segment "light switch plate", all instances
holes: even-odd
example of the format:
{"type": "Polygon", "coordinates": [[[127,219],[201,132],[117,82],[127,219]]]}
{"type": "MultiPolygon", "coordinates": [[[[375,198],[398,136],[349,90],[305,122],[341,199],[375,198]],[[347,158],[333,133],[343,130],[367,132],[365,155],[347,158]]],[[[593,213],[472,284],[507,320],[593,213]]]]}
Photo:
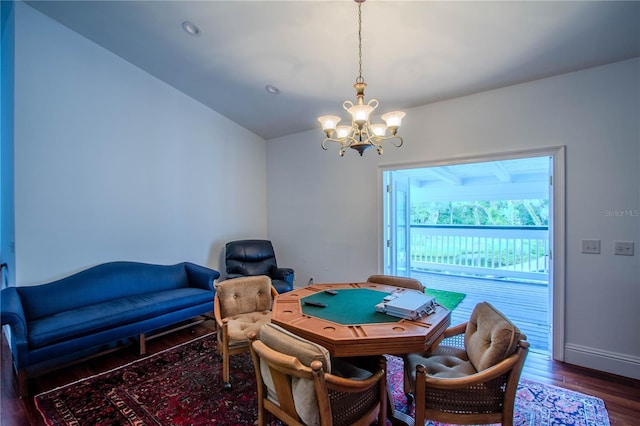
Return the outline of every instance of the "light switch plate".
{"type": "Polygon", "coordinates": [[[634,242],[616,241],[614,243],[614,255],[622,255],[633,256],[634,254],[634,242]]]}
{"type": "Polygon", "coordinates": [[[600,246],[600,240],[594,239],[584,239],[582,240],[581,241],[581,253],[592,254],[599,254],[601,253],[600,246]]]}

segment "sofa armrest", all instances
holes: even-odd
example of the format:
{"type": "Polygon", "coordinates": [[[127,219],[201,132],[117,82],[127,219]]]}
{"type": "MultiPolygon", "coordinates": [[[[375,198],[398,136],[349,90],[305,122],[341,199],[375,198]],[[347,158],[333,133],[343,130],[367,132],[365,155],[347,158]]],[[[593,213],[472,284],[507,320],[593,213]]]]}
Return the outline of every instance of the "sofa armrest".
{"type": "Polygon", "coordinates": [[[4,288],[0,293],[0,303],[1,307],[0,314],[0,320],[2,326],[8,325],[11,329],[11,349],[18,368],[21,368],[21,360],[24,360],[28,351],[27,328],[27,323],[19,293],[15,287],[4,288]]]}
{"type": "Polygon", "coordinates": [[[0,318],[2,326],[7,325],[12,326],[12,332],[15,333],[26,335],[26,320],[21,300],[16,288],[14,287],[10,287],[2,290],[0,294],[1,306],[0,318]]]}
{"type": "Polygon", "coordinates": [[[274,269],[273,269],[271,274],[271,278],[285,281],[292,285],[293,285],[294,277],[294,273],[293,269],[289,268],[276,268],[274,269]]]}
{"type": "Polygon", "coordinates": [[[214,281],[220,277],[220,273],[215,270],[191,263],[185,261],[185,267],[189,281],[190,287],[196,287],[211,291],[214,291],[214,281]]]}

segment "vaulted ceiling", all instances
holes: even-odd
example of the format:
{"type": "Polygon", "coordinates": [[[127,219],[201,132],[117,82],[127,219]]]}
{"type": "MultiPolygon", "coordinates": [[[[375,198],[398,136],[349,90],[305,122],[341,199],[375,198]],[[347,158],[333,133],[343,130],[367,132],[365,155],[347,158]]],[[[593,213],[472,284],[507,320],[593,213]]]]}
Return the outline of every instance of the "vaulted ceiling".
{"type": "MultiPolygon", "coordinates": [[[[342,101],[355,99],[353,84],[358,74],[357,4],[351,1],[63,1],[27,1],[28,4],[264,138],[269,139],[318,127],[317,116],[329,113],[343,113],[342,101]],[[194,36],[182,29],[184,21],[196,25],[200,32],[194,36]],[[265,88],[268,84],[277,87],[279,94],[269,94],[265,88]]],[[[640,56],[640,1],[393,1],[369,0],[362,6],[363,76],[368,85],[366,99],[379,98],[379,112],[402,109],[614,62],[640,56]]]]}

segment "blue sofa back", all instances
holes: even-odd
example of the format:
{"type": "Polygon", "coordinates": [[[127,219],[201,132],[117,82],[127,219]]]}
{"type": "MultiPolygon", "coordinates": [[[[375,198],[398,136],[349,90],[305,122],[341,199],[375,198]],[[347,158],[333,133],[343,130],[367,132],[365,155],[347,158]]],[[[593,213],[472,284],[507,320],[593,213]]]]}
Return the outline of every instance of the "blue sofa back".
{"type": "Polygon", "coordinates": [[[50,283],[34,286],[24,286],[16,288],[21,298],[26,318],[33,320],[85,306],[96,304],[123,297],[139,294],[188,287],[189,283],[185,263],[174,265],[157,265],[123,261],[101,264],[50,283]]]}

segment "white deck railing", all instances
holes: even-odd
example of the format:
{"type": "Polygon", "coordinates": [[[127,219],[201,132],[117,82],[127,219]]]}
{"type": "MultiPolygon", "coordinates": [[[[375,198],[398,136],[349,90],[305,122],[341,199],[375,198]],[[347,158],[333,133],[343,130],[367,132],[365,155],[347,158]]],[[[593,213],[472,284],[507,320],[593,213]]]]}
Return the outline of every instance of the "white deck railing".
{"type": "Polygon", "coordinates": [[[511,227],[447,225],[412,225],[410,236],[410,252],[411,268],[424,271],[445,271],[499,277],[548,281],[548,262],[549,244],[547,227],[511,227]]]}

